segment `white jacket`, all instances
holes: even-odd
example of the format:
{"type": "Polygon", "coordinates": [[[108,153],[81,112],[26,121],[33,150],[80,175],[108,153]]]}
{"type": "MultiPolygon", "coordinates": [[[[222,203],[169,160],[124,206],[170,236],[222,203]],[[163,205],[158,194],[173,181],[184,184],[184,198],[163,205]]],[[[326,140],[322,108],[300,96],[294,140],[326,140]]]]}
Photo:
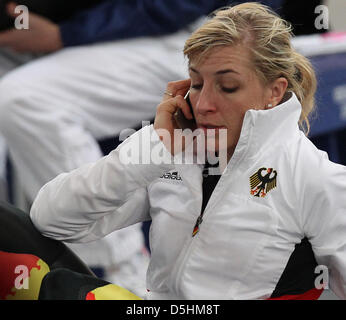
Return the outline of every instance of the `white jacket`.
{"type": "MultiPolygon", "coordinates": [[[[300,103],[294,94],[289,100],[272,109],[260,111],[248,110],[245,116],[240,138],[235,151],[215,189],[204,212],[203,222],[196,236],[192,238],[192,231],[201,209],[202,199],[202,165],[192,165],[153,164],[149,165],[124,164],[118,159],[122,149],[130,146],[138,150],[143,143],[143,137],[154,136],[157,144],[161,144],[152,126],[145,127],[130,137],[108,156],[95,163],[84,166],[69,173],[62,174],[41,189],[32,207],[31,218],[38,229],[46,236],[68,241],[93,241],[115,230],[151,218],[150,240],[152,256],[147,276],[148,299],[264,299],[270,297],[297,243],[305,236],[310,240],[317,262],[329,268],[330,287],[340,298],[346,298],[346,168],[328,160],[326,153],[318,150],[299,129],[297,124],[301,111],[300,103]],[[261,168],[273,168],[277,173],[276,182],[264,197],[257,197],[251,191],[250,178],[261,168]],[[178,171],[178,179],[169,179],[168,171],[178,171]]],[[[139,155],[141,161],[153,147],[153,142],[151,148],[145,149],[139,155]]],[[[170,154],[166,151],[165,160],[170,159],[170,154]]]]}

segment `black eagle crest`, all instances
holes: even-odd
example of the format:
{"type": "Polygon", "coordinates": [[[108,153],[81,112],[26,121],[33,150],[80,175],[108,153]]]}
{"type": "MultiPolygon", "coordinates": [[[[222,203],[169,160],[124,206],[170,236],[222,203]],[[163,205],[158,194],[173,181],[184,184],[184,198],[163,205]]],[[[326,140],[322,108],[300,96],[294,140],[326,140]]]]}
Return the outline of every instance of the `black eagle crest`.
{"type": "Polygon", "coordinates": [[[261,168],[255,173],[250,177],[250,185],[251,189],[250,193],[255,196],[258,197],[265,197],[267,193],[271,190],[276,187],[277,179],[277,171],[272,168],[267,168],[269,169],[262,167],[264,168],[261,168]],[[263,171],[266,171],[266,173],[262,174],[263,171]]]}

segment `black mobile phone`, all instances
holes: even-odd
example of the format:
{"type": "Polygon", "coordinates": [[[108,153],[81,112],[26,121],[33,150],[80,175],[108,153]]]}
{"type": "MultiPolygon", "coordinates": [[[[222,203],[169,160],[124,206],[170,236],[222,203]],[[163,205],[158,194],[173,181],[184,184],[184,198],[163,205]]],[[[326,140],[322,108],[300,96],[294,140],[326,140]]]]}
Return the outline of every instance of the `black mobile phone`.
{"type": "MultiPolygon", "coordinates": [[[[178,126],[183,130],[188,128],[192,130],[195,130],[197,127],[197,125],[194,117],[193,118],[192,120],[186,118],[181,109],[180,108],[175,112],[174,117],[174,118],[178,126]]],[[[189,97],[190,91],[188,91],[184,98],[188,104],[190,108],[192,115],[194,116],[192,105],[191,104],[189,97]]]]}

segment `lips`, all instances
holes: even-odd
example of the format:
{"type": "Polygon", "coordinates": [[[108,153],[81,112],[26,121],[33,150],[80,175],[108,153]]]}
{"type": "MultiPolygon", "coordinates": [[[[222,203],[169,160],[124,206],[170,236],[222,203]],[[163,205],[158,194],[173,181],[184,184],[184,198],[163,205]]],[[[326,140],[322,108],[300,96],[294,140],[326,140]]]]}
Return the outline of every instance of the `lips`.
{"type": "Polygon", "coordinates": [[[213,132],[210,130],[215,130],[215,134],[216,133],[220,130],[222,129],[226,129],[226,127],[224,126],[219,126],[212,124],[199,124],[198,127],[199,128],[203,130],[205,132],[203,133],[213,132]]]}

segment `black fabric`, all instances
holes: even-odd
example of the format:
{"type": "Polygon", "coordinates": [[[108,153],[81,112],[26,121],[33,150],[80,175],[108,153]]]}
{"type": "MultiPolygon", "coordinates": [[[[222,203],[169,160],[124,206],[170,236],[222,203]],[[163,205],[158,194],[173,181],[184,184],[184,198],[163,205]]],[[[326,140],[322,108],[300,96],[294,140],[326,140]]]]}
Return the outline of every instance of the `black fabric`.
{"type": "Polygon", "coordinates": [[[302,294],[310,290],[315,288],[315,280],[318,275],[319,274],[315,274],[315,270],[317,263],[310,243],[306,237],[301,242],[295,246],[295,249],[291,255],[282,275],[279,280],[275,289],[270,298],[275,298],[280,297],[284,295],[297,295],[302,294]]]}
{"type": "Polygon", "coordinates": [[[48,264],[49,268],[52,270],[56,268],[64,267],[77,272],[94,276],[91,270],[63,243],[43,236],[34,226],[28,214],[6,203],[0,201],[0,251],[11,253],[16,253],[31,254],[38,257],[48,264]]]}
{"type": "Polygon", "coordinates": [[[200,224],[204,221],[203,220],[204,211],[211,196],[211,195],[215,188],[219,180],[220,176],[220,174],[215,175],[214,171],[212,175],[210,169],[217,169],[218,167],[218,163],[214,164],[216,165],[211,165],[207,162],[204,167],[203,174],[203,183],[202,187],[203,191],[202,202],[201,212],[195,223],[194,230],[193,228],[192,236],[196,235],[199,229],[200,224]]]}
{"type": "Polygon", "coordinates": [[[93,290],[100,287],[110,284],[109,282],[99,279],[89,275],[77,273],[65,268],[56,269],[48,273],[44,278],[42,282],[39,296],[39,300],[85,300],[88,293],[93,290]]]}
{"type": "MultiPolygon", "coordinates": [[[[60,22],[66,20],[72,16],[76,13],[80,11],[91,7],[103,2],[102,0],[75,0],[71,1],[51,0],[22,0],[18,2],[18,5],[25,5],[33,12],[41,15],[55,22],[60,22]]],[[[8,29],[13,27],[13,19],[8,16],[5,9],[7,3],[13,0],[0,0],[0,31],[8,29]]]]}
{"type": "Polygon", "coordinates": [[[203,171],[203,198],[201,210],[202,215],[212,194],[221,176],[220,174],[211,174],[210,170],[208,169],[214,168],[218,168],[218,162],[214,165],[209,165],[211,164],[207,163],[206,164],[203,171]]]}

